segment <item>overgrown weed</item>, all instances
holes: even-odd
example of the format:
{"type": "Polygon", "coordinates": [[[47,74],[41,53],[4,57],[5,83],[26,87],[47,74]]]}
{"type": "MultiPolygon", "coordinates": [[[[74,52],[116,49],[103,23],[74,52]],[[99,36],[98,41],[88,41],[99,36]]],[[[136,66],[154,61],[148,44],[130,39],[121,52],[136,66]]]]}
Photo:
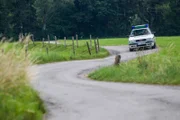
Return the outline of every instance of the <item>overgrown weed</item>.
{"type": "Polygon", "coordinates": [[[30,64],[31,66],[31,61],[29,55],[25,56],[23,55],[25,54],[23,49],[15,49],[12,45],[9,49],[9,43],[1,43],[0,48],[1,50],[5,50],[0,52],[0,118],[3,120],[41,120],[45,111],[43,104],[37,93],[33,90],[29,84],[29,79],[27,73],[27,69],[30,64]]]}

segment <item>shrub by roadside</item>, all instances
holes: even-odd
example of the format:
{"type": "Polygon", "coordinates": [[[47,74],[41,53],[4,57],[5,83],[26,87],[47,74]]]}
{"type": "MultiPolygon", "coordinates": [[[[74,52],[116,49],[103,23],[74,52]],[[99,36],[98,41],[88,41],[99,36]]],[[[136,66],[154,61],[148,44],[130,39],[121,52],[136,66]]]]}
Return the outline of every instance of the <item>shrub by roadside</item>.
{"type": "MultiPolygon", "coordinates": [[[[21,51],[16,52],[12,49],[5,53],[1,52],[0,55],[0,118],[3,120],[42,120],[45,110],[43,106],[43,104],[38,95],[31,87],[29,83],[27,72],[27,67],[31,64],[27,57],[25,60],[24,54],[22,55],[21,56],[21,51]]],[[[5,48],[8,46],[6,45],[1,45],[1,49],[5,48]]]]}

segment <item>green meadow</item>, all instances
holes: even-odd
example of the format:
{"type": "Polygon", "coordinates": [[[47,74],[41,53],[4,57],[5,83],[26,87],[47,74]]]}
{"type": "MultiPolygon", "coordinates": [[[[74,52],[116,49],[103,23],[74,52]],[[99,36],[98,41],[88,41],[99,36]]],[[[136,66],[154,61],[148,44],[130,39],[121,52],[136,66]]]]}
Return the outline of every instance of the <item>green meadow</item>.
{"type": "Polygon", "coordinates": [[[160,51],[151,55],[140,57],[140,55],[137,59],[124,63],[122,63],[118,66],[111,66],[103,67],[89,74],[89,78],[94,79],[99,81],[118,82],[138,83],[149,84],[171,85],[180,85],[180,51],[179,53],[180,47],[180,37],[157,37],[157,44],[159,48],[160,51]]]}

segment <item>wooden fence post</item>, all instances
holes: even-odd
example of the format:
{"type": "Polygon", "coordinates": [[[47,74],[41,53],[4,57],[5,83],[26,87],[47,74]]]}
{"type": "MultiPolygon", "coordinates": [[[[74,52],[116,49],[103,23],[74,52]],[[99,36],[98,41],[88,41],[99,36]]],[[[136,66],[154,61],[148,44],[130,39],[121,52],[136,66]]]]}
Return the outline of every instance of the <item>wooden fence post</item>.
{"type": "Polygon", "coordinates": [[[48,36],[48,42],[50,46],[50,36],[48,34],[47,38],[48,36]]]}
{"type": "Polygon", "coordinates": [[[34,39],[34,35],[32,35],[32,41],[34,46],[35,46],[34,39]]]}
{"type": "Polygon", "coordinates": [[[76,33],[76,39],[77,49],[79,47],[78,40],[78,35],[76,33]]]}
{"type": "Polygon", "coordinates": [[[90,35],[90,47],[92,50],[92,35],[90,35]]]}
{"type": "Polygon", "coordinates": [[[57,37],[55,35],[54,39],[55,37],[55,43],[57,48],[57,37]]]}
{"type": "Polygon", "coordinates": [[[46,50],[47,56],[49,53],[48,46],[47,48],[46,46],[46,50]]]}
{"type": "Polygon", "coordinates": [[[43,38],[42,43],[44,48],[44,43],[45,39],[43,38]]]}
{"type": "Polygon", "coordinates": [[[88,42],[86,42],[87,44],[88,51],[91,56],[91,50],[88,42]]]}
{"type": "Polygon", "coordinates": [[[64,37],[64,45],[66,48],[66,37],[64,37]]]}
{"type": "Polygon", "coordinates": [[[98,37],[97,40],[98,52],[100,51],[100,45],[98,37]]]}
{"type": "Polygon", "coordinates": [[[74,41],[74,37],[72,37],[72,45],[73,53],[75,56],[75,50],[74,41]]]}
{"type": "Polygon", "coordinates": [[[96,54],[98,53],[97,46],[96,39],[94,39],[94,43],[96,54]]]}
{"type": "Polygon", "coordinates": [[[59,36],[59,39],[58,44],[60,45],[61,44],[61,40],[59,36]]]}

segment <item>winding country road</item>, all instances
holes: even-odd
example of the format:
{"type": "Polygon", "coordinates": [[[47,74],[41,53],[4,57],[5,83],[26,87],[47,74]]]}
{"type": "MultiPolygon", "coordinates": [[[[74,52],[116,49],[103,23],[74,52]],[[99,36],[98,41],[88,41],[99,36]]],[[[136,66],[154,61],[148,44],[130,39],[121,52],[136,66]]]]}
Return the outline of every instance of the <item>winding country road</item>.
{"type": "MultiPolygon", "coordinates": [[[[32,79],[32,84],[35,89],[40,92],[41,97],[45,102],[48,112],[46,120],[180,120],[180,87],[160,86],[145,85],[139,84],[117,83],[100,82],[91,80],[85,77],[88,72],[95,69],[99,67],[113,64],[114,60],[114,55],[103,59],[93,60],[87,60],[55,63],[35,66],[30,69],[33,71],[34,75],[32,79]]],[[[128,52],[128,46],[113,46],[109,47],[105,47],[113,54],[121,54],[122,58],[122,61],[125,61],[133,59],[137,57],[136,52],[128,52]]],[[[149,54],[157,50],[148,50],[140,54],[149,54]]]]}

